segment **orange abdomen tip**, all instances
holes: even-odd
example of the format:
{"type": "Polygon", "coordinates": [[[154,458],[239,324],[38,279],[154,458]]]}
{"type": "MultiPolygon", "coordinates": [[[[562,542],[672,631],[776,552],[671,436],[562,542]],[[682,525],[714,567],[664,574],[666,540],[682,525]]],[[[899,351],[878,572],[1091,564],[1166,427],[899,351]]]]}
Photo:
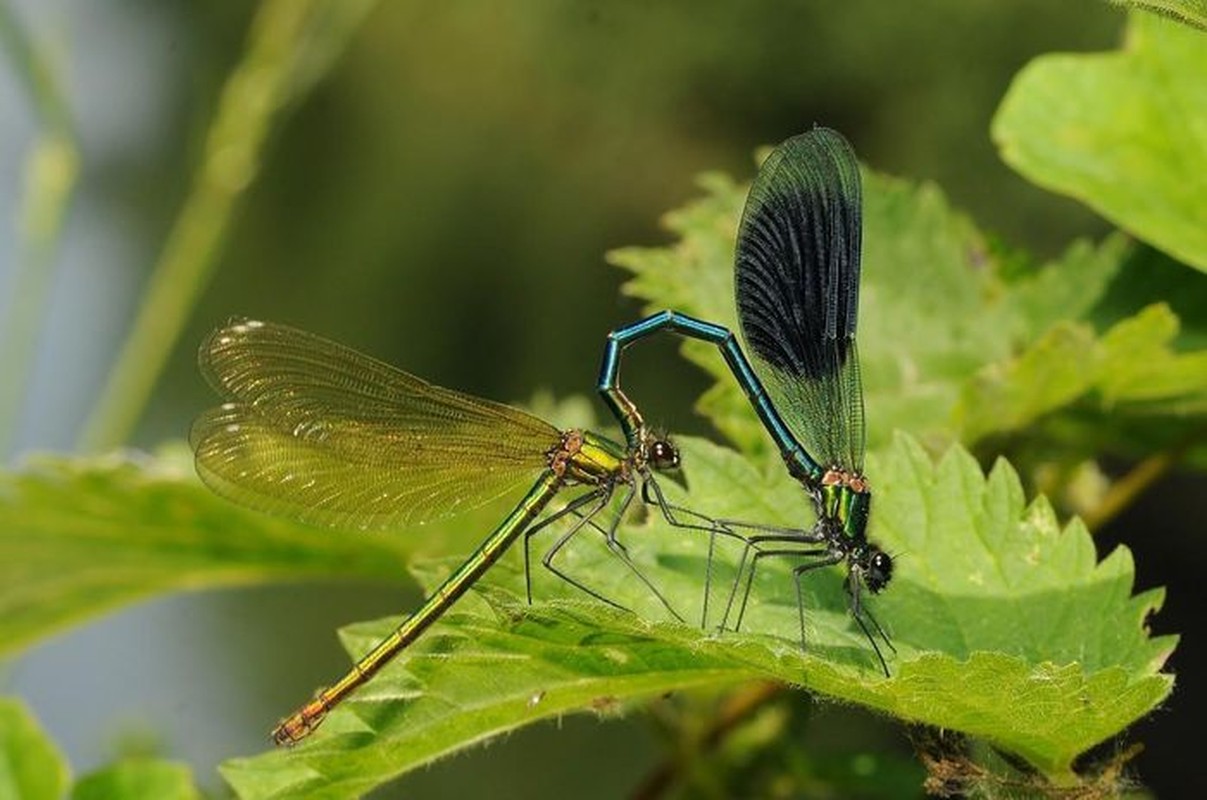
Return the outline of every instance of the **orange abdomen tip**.
{"type": "Polygon", "coordinates": [[[279,723],[272,732],[272,739],[277,746],[290,746],[299,742],[308,736],[320,725],[328,710],[327,704],[322,699],[316,699],[279,723]]]}

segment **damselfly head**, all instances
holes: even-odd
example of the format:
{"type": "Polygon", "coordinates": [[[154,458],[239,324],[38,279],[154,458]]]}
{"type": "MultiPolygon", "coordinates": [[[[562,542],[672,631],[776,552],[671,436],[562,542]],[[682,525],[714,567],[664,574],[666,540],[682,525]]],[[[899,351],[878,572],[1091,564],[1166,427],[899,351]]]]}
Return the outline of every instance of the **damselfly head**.
{"type": "Polygon", "coordinates": [[[661,438],[653,438],[648,445],[647,457],[650,467],[656,471],[664,471],[677,470],[680,466],[680,457],[678,449],[669,439],[661,438]]]}
{"type": "Polygon", "coordinates": [[[893,565],[892,557],[876,546],[869,544],[860,559],[859,566],[863,581],[871,593],[876,594],[888,584],[892,577],[893,565]]]}
{"type": "Polygon", "coordinates": [[[651,472],[657,472],[671,481],[677,484],[686,491],[688,488],[685,476],[680,468],[681,464],[679,450],[669,439],[659,435],[652,434],[648,434],[644,439],[644,465],[642,469],[648,479],[652,482],[651,472]]]}

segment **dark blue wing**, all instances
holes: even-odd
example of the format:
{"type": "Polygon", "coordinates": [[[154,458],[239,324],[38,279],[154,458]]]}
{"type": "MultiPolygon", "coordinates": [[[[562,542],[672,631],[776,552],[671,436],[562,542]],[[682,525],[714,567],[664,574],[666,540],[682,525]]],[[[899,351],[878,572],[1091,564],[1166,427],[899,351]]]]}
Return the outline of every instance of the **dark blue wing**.
{"type": "Polygon", "coordinates": [[[858,165],[851,147],[841,135],[823,127],[782,142],[763,164],[751,188],[739,230],[736,254],[736,299],[741,328],[757,371],[789,428],[812,457],[822,465],[861,470],[864,450],[864,413],[855,338],[858,306],[861,236],[861,189],[858,165]]]}

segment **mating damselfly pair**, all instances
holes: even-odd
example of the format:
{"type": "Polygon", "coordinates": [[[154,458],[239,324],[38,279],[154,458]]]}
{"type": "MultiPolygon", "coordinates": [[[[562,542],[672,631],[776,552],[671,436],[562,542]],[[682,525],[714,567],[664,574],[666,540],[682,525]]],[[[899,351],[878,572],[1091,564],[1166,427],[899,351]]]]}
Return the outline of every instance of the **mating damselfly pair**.
{"type": "Polygon", "coordinates": [[[400,529],[528,489],[509,514],[424,603],[343,677],[277,726],[272,735],[279,745],[297,742],[316,728],[328,712],[422,634],[521,536],[526,585],[531,603],[530,553],[534,536],[558,523],[562,526],[542,557],[542,565],[597,600],[619,605],[558,565],[557,556],[583,530],[601,533],[608,548],[676,618],[683,618],[630,558],[619,534],[618,523],[635,500],[653,507],[671,525],[709,536],[709,553],[717,536],[740,541],[743,552],[721,622],[739,628],[759,564],[771,557],[793,559],[802,646],[807,642],[802,580],[814,570],[845,562],[850,611],[887,677],[889,670],[877,638],[892,650],[890,639],[864,605],[862,591],[879,592],[892,578],[892,558],[866,539],[871,495],[863,470],[864,415],[855,339],[861,246],[861,198],[858,166],[848,142],[832,130],[818,128],[781,143],[764,162],[750,190],[738,233],[735,264],[735,294],[740,327],[754,360],[748,361],[734,335],[724,327],[668,310],[609,333],[597,388],[624,433],[623,445],[587,430],[563,430],[519,409],[437,386],[336,343],[284,325],[237,319],[210,335],[200,349],[201,372],[229,402],[200,416],[190,432],[198,473],[214,491],[246,506],[340,529],[400,529]],[[679,453],[671,440],[653,432],[620,384],[621,353],[631,344],[663,330],[716,345],[817,514],[812,526],[797,529],[724,519],[668,502],[656,475],[679,468],[679,453]]]}

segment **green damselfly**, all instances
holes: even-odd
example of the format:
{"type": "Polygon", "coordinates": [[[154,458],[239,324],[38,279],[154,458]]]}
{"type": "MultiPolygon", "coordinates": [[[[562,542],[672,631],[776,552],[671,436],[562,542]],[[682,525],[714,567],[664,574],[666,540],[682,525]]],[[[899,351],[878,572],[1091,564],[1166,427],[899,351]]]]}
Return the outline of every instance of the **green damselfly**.
{"type": "Polygon", "coordinates": [[[565,580],[607,603],[608,599],[557,568],[553,557],[586,525],[603,533],[609,546],[678,619],[672,607],[634,565],[616,538],[617,524],[636,496],[656,506],[673,526],[731,535],[706,517],[668,503],[652,474],[679,467],[679,453],[671,441],[648,430],[630,403],[625,429],[632,432],[626,447],[584,429],[563,430],[519,409],[437,386],[335,342],[283,325],[237,318],[209,335],[199,350],[201,373],[229,401],[200,415],[190,433],[198,474],[213,491],[240,504],[312,523],[342,528],[395,529],[470,509],[530,486],[526,494],[480,545],[411,616],[367,654],[346,675],[280,723],[272,733],[277,744],[296,743],[315,729],[332,709],[429,628],[520,536],[524,536],[524,566],[530,601],[529,539],[554,521],[567,519],[569,526],[544,555],[543,564],[565,580]],[[568,490],[569,500],[552,510],[551,502],[568,490]],[[609,506],[616,506],[609,521],[598,519],[609,506]]]}

